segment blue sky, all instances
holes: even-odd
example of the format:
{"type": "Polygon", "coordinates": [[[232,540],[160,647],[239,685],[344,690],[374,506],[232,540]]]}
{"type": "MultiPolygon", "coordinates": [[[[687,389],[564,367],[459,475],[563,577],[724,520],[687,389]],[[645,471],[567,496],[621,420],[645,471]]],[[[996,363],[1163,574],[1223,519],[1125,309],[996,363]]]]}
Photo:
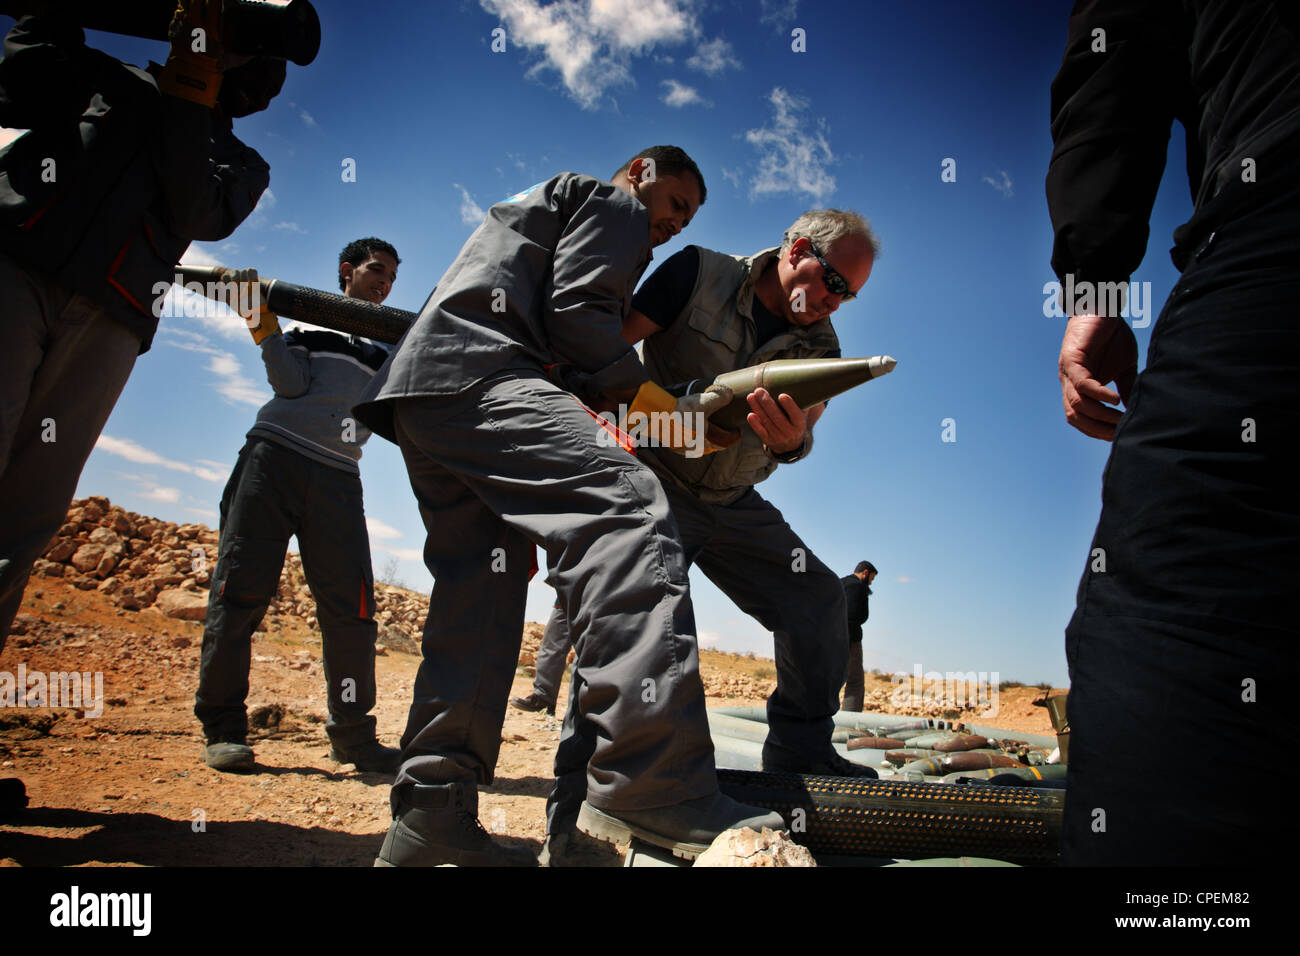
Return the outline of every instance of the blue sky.
{"type": "MultiPolygon", "coordinates": [[[[389,304],[416,311],[490,204],[565,169],[606,176],[643,145],[673,142],[689,150],[704,171],[710,197],[688,230],[655,252],[658,263],[688,242],[738,254],[777,244],[785,227],[808,207],[854,208],[869,218],[885,248],[862,295],[833,317],[846,355],[890,354],[900,362],[894,373],[835,400],[818,427],[814,455],[779,471],[761,488],[815,553],[841,575],[865,557],[879,568],[864,645],[867,668],[998,672],[1005,679],[1066,683],[1063,635],[1100,507],[1100,480],[1109,446],[1075,432],[1064,421],[1055,365],[1064,319],[1043,314],[1052,236],[1042,187],[1050,154],[1049,85],[1061,58],[1070,3],[1060,0],[928,3],[719,0],[490,0],[426,3],[316,1],[323,25],[322,53],[307,69],[291,66],[284,91],[267,112],[236,122],[236,133],[272,166],[271,187],[257,212],[226,242],[194,244],[185,260],[248,267],[301,284],[336,290],[337,251],[353,237],[376,234],[395,244],[403,260],[389,304]],[[955,160],[956,182],[942,181],[944,160],[955,160]],[[505,52],[491,49],[497,28],[504,30],[505,52]],[[355,183],[340,175],[348,159],[355,161],[355,183]]],[[[77,494],[103,493],[130,510],[215,525],[221,489],[258,407],[270,395],[258,351],[237,318],[165,317],[152,351],[141,358],[82,476],[77,494]]],[[[373,438],[361,464],[376,570],[396,558],[398,576],[419,590],[432,583],[419,558],[424,532],[396,446],[373,438]]],[[[1133,279],[1150,283],[1149,324],[1177,277],[1167,255],[1172,230],[1190,214],[1181,128],[1175,128],[1146,258],[1133,279]]],[[[693,571],[693,591],[702,645],[771,655],[771,637],[693,571]]],[[[135,64],[166,55],[162,43],[91,33],[91,44],[135,64]]],[[[529,619],[545,620],[553,596],[539,578],[530,590],[529,619]]],[[[1152,328],[1134,320],[1143,362],[1152,328]]]]}

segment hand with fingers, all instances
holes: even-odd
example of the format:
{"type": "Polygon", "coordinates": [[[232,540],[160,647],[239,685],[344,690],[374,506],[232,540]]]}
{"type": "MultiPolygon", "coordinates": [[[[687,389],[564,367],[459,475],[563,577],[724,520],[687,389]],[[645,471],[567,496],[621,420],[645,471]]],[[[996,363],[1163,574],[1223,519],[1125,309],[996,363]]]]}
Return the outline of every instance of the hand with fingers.
{"type": "Polygon", "coordinates": [[[1133,332],[1123,319],[1081,313],[1070,318],[1062,343],[1059,359],[1059,373],[1067,422],[1086,435],[1111,442],[1123,411],[1112,406],[1122,403],[1126,406],[1137,374],[1137,345],[1133,332]],[[1105,386],[1114,381],[1117,391],[1105,386]]]}
{"type": "Polygon", "coordinates": [[[792,397],[784,393],[775,399],[766,389],[760,388],[746,396],[751,410],[745,419],[772,454],[779,455],[791,453],[803,446],[808,428],[807,415],[792,397]]]}
{"type": "Polygon", "coordinates": [[[223,0],[178,0],[169,29],[171,51],[158,82],[160,91],[211,108],[215,105],[221,82],[223,69],[233,62],[224,59],[221,41],[223,0]]]}
{"type": "Polygon", "coordinates": [[[226,304],[243,316],[256,344],[260,345],[266,338],[281,332],[278,322],[278,316],[266,306],[261,296],[259,276],[255,267],[235,270],[225,270],[220,277],[220,285],[225,295],[226,304]]]}

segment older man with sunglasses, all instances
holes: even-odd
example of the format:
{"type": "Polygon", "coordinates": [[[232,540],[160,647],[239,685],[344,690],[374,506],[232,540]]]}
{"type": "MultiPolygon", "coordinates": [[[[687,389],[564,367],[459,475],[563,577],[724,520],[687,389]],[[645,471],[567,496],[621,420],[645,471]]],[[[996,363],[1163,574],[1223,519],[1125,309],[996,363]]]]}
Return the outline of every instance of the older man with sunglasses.
{"type": "MultiPolygon", "coordinates": [[[[637,454],[660,478],[682,537],[687,562],[696,564],[719,589],[774,634],[779,685],[767,703],[769,733],[762,752],[764,770],[875,777],[872,769],[844,760],[829,741],[849,653],[844,595],[837,575],[821,562],[754,487],[782,464],[791,464],[809,455],[813,425],[826,408],[823,403],[804,412],[792,398],[759,389],[747,396],[751,411],[740,443],[714,454],[687,459],[655,447],[640,447],[637,454]]],[[[710,381],[719,374],[776,359],[839,357],[839,342],[828,318],[843,303],[856,297],[869,277],[879,246],[866,221],[856,213],[830,209],[805,212],[786,230],[782,244],[748,256],[734,256],[690,246],[670,258],[642,285],[624,322],[624,336],[634,343],[644,338],[644,363],[655,381],[710,381]]],[[[548,804],[548,838],[542,861],[564,866],[585,784],[584,772],[595,738],[571,704],[557,756],[555,789],[548,804]]],[[[568,630],[561,611],[547,627],[561,634],[568,630]]]]}

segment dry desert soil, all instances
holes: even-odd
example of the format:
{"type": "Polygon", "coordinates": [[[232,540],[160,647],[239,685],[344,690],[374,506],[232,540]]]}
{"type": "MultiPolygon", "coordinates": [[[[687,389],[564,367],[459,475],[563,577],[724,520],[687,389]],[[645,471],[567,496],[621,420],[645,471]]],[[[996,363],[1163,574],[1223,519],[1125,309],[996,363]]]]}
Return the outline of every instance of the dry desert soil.
{"type": "MultiPolygon", "coordinates": [[[[180,555],[201,546],[215,559],[215,534],[202,526],[172,526],[110,506],[105,498],[74,502],[69,521],[50,549],[64,561],[42,564],[28,586],[17,625],[0,657],[0,674],[77,672],[102,674],[102,713],[94,708],[0,706],[0,777],[21,777],[31,801],[27,809],[0,825],[0,866],[370,866],[389,822],[389,775],[361,773],[328,758],[319,634],[308,602],[295,601],[302,575],[291,555],[276,605],[254,637],[250,699],[257,772],[238,776],[211,771],[201,760],[202,739],[193,713],[203,622],[169,617],[156,601],[136,611],[121,595],[132,587],[141,593],[170,548],[180,555]],[[113,563],[83,549],[116,521],[122,546],[113,563]],[[84,572],[69,563],[78,552],[83,559],[84,572]]],[[[568,686],[566,679],[556,717],[507,709],[495,784],[480,791],[480,820],[503,841],[539,850],[544,834],[544,809],[568,686]]],[[[377,663],[379,739],[395,746],[403,729],[419,658],[412,623],[426,598],[383,586],[376,598],[381,619],[389,610],[377,663]]],[[[710,707],[761,703],[774,686],[772,660],[705,651],[700,660],[710,707]]],[[[1007,729],[1051,734],[1046,711],[1030,703],[1043,692],[1036,687],[1003,688],[996,720],[979,719],[1007,729]]],[[[513,695],[527,695],[541,625],[527,624],[513,695]]],[[[869,709],[888,710],[889,677],[868,675],[869,709]]],[[[206,575],[187,574],[174,583],[197,599],[206,597],[206,575]]],[[[619,866],[622,858],[612,850],[591,864],[619,866]]],[[[114,545],[102,533],[97,539],[111,553],[114,545]]]]}

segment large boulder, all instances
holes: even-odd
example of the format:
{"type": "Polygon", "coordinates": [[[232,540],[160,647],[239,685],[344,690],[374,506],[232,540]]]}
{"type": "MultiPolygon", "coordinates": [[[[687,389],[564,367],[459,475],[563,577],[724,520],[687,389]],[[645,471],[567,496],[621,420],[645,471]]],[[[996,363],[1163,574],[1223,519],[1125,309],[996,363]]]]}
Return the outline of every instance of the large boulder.
{"type": "Polygon", "coordinates": [[[208,601],[205,593],[195,592],[182,589],[170,589],[159,592],[154,605],[166,616],[178,619],[200,621],[205,620],[208,601]]]}

